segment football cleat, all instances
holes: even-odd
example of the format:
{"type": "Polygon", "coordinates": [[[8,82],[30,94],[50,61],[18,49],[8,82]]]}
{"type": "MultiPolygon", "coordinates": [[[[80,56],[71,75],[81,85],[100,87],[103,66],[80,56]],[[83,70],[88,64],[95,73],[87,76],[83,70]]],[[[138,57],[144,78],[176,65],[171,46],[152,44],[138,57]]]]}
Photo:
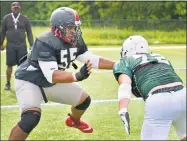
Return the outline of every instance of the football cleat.
{"type": "Polygon", "coordinates": [[[11,87],[9,82],[7,82],[5,86],[4,90],[10,90],[10,86],[11,87]]]}
{"type": "Polygon", "coordinates": [[[93,132],[93,128],[87,123],[81,120],[76,121],[76,122],[72,119],[72,115],[70,114],[68,114],[68,116],[65,122],[68,127],[72,127],[77,128],[81,131],[85,133],[92,133],[93,132]]]}

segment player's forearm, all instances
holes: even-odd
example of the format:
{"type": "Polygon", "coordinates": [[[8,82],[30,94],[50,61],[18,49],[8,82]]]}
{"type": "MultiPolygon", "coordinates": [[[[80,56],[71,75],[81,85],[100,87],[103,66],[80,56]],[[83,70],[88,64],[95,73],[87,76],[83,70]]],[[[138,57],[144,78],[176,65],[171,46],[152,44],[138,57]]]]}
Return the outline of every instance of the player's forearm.
{"type": "Polygon", "coordinates": [[[6,29],[7,31],[5,21],[4,19],[2,22],[1,37],[0,35],[1,40],[0,41],[0,45],[4,45],[3,44],[6,34],[6,29]]]}
{"type": "Polygon", "coordinates": [[[29,45],[32,46],[33,44],[33,35],[31,31],[27,33],[28,41],[29,41],[29,45]]]}
{"type": "Polygon", "coordinates": [[[2,47],[6,34],[6,28],[5,19],[3,19],[2,24],[1,33],[0,37],[1,41],[0,39],[0,44],[2,47]]]}
{"type": "Polygon", "coordinates": [[[128,106],[128,103],[129,105],[130,99],[128,98],[123,98],[125,99],[121,99],[118,104],[119,104],[119,110],[123,109],[121,108],[126,108],[127,110],[128,106]]]}
{"type": "Polygon", "coordinates": [[[105,58],[101,57],[100,56],[99,61],[98,69],[113,69],[114,64],[115,62],[105,58]]]}
{"type": "Polygon", "coordinates": [[[1,36],[0,37],[0,45],[3,46],[3,44],[6,34],[6,32],[2,32],[1,36]]]}
{"type": "Polygon", "coordinates": [[[28,40],[31,47],[33,44],[33,36],[30,22],[28,20],[27,22],[29,23],[26,24],[26,28],[28,40]]]}
{"type": "Polygon", "coordinates": [[[120,110],[124,108],[127,109],[128,107],[129,101],[130,103],[131,96],[132,90],[131,92],[132,88],[131,83],[132,83],[131,79],[128,75],[124,74],[120,74],[122,75],[119,75],[118,80],[119,86],[118,90],[118,94],[119,110],[120,110]]]}
{"type": "Polygon", "coordinates": [[[57,70],[53,72],[52,78],[52,82],[55,83],[69,83],[76,82],[76,79],[75,74],[71,73],[73,72],[68,72],[57,70]]]}

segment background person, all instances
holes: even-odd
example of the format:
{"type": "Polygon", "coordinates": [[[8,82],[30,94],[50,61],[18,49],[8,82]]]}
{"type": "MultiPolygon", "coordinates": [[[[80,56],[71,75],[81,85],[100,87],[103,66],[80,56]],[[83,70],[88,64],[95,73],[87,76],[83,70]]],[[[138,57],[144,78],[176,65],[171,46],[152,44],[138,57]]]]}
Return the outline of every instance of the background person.
{"type": "Polygon", "coordinates": [[[2,30],[0,46],[1,44],[1,50],[4,50],[3,43],[6,36],[7,41],[6,48],[6,66],[7,64],[6,76],[7,82],[4,89],[9,91],[11,86],[10,83],[12,71],[12,67],[19,64],[19,60],[24,56],[27,54],[26,37],[25,32],[27,32],[28,42],[29,40],[30,48],[33,44],[33,37],[31,27],[31,25],[28,18],[19,12],[21,6],[19,2],[13,2],[11,5],[11,7],[12,13],[5,15],[2,22],[2,30]]]}

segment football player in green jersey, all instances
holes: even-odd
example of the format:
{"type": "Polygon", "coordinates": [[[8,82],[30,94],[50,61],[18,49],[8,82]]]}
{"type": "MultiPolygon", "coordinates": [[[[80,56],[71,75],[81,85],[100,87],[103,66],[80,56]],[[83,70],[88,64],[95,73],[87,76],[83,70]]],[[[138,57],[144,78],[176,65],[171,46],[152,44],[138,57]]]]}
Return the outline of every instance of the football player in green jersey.
{"type": "Polygon", "coordinates": [[[128,110],[128,105],[131,98],[131,94],[137,97],[142,97],[145,102],[145,113],[144,122],[142,126],[141,135],[141,140],[166,140],[168,136],[170,129],[171,124],[173,125],[179,138],[182,139],[186,139],[186,88],[184,88],[183,83],[179,76],[175,72],[170,62],[161,55],[154,53],[150,53],[148,49],[148,42],[141,36],[135,35],[131,36],[125,40],[122,46],[121,55],[121,59],[115,63],[113,70],[114,75],[119,84],[118,94],[119,108],[119,114],[124,124],[126,132],[130,135],[130,122],[128,110]]]}
{"type": "Polygon", "coordinates": [[[8,140],[25,140],[33,129],[36,127],[40,120],[41,114],[41,108],[40,108],[42,100],[56,102],[64,104],[72,105],[71,110],[71,114],[68,114],[65,124],[69,127],[76,128],[85,133],[93,133],[93,128],[89,124],[80,119],[81,117],[89,106],[91,102],[91,98],[87,93],[77,82],[88,78],[92,68],[101,69],[113,69],[114,62],[100,56],[95,55],[88,51],[87,47],[81,35],[80,25],[81,25],[78,13],[73,9],[66,7],[62,7],[53,11],[50,18],[51,26],[51,31],[48,31],[37,37],[34,44],[30,54],[26,57],[22,59],[19,66],[16,71],[15,76],[15,88],[16,94],[21,112],[21,119],[12,129],[8,140]],[[66,69],[73,65],[75,68],[74,59],[84,63],[79,72],[75,73],[69,72],[66,69]]]}

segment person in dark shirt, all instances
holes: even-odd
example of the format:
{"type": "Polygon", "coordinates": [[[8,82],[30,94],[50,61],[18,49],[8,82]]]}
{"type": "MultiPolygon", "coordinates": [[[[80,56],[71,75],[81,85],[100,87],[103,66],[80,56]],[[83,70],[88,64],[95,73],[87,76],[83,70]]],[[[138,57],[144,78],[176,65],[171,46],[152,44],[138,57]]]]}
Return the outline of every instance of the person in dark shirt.
{"type": "Polygon", "coordinates": [[[12,129],[8,140],[25,140],[34,128],[36,127],[40,120],[41,114],[41,102],[43,99],[46,103],[47,100],[63,104],[71,105],[71,114],[68,115],[64,123],[69,127],[76,128],[85,133],[93,133],[93,128],[87,123],[80,119],[89,106],[91,102],[91,98],[83,88],[77,82],[81,81],[88,78],[91,72],[91,68],[102,69],[112,69],[114,65],[114,62],[106,58],[101,57],[94,54],[87,50],[87,46],[84,41],[82,37],[82,33],[80,27],[81,23],[77,12],[71,8],[65,7],[60,7],[53,11],[50,18],[51,30],[44,33],[38,36],[35,41],[33,47],[31,51],[18,67],[15,73],[15,87],[16,95],[18,100],[21,113],[21,119],[12,129]],[[74,63],[75,59],[85,64],[75,73],[66,71],[66,69],[72,66],[77,67],[74,63]]]}
{"type": "Polygon", "coordinates": [[[10,90],[10,82],[12,71],[12,67],[19,64],[19,60],[24,56],[27,54],[26,37],[25,32],[27,32],[28,42],[29,40],[30,48],[31,48],[33,44],[33,37],[31,27],[31,25],[28,18],[19,12],[19,11],[21,7],[19,2],[13,2],[11,5],[11,7],[12,13],[5,15],[2,22],[2,31],[0,44],[1,46],[1,50],[4,50],[3,43],[6,36],[7,41],[6,48],[6,61],[7,69],[6,73],[7,77],[7,82],[5,86],[5,90],[10,90]]]}

